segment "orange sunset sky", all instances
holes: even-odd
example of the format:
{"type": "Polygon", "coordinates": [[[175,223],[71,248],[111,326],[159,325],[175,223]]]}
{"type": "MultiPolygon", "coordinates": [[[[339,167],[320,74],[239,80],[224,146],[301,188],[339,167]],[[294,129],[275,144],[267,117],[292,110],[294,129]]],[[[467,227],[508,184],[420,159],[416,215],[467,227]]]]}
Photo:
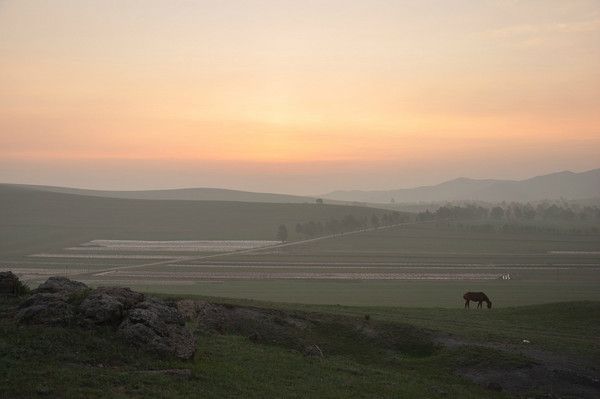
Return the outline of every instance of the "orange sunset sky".
{"type": "Polygon", "coordinates": [[[435,183],[457,177],[520,178],[567,169],[578,171],[600,167],[600,0],[532,1],[270,1],[84,0],[60,1],[0,0],[0,182],[44,184],[110,189],[132,189],[207,186],[305,194],[315,194],[343,188],[383,189],[435,183]]]}

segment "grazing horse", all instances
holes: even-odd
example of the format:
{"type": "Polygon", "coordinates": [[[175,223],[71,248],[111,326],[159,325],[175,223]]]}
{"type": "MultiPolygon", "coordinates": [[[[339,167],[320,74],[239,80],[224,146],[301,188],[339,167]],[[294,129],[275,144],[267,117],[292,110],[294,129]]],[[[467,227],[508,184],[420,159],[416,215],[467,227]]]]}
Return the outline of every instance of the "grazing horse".
{"type": "Polygon", "coordinates": [[[483,302],[487,302],[487,307],[488,309],[492,307],[492,303],[484,292],[468,292],[463,295],[463,299],[465,300],[465,308],[469,308],[469,305],[470,301],[478,302],[478,304],[477,308],[481,308],[483,302]]]}

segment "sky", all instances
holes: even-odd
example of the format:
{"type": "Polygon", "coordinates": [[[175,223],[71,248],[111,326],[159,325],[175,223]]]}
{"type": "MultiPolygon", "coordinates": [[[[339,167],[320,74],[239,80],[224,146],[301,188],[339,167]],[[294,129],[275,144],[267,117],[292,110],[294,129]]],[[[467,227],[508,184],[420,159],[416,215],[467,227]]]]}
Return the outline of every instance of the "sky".
{"type": "Polygon", "coordinates": [[[103,189],[135,189],[192,187],[215,187],[315,195],[338,189],[388,189],[431,184],[458,177],[519,179],[562,170],[581,171],[600,167],[600,0],[411,1],[161,0],[0,0],[0,182],[58,185],[103,189]]]}

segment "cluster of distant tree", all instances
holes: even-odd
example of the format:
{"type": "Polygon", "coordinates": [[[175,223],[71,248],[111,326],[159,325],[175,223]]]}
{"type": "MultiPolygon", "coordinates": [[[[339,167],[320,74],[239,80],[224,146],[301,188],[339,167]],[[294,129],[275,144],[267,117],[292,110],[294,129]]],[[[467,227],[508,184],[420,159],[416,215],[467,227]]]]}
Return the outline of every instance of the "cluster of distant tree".
{"type": "MultiPolygon", "coordinates": [[[[409,216],[396,211],[392,211],[378,215],[374,214],[369,218],[365,217],[359,218],[351,214],[346,215],[341,219],[332,218],[324,222],[320,221],[309,221],[302,223],[297,223],[294,231],[298,236],[309,237],[316,237],[328,234],[339,234],[366,228],[388,226],[409,221],[409,216]]],[[[284,225],[280,225],[277,231],[276,238],[281,241],[287,241],[288,237],[288,228],[284,225]]]]}
{"type": "Polygon", "coordinates": [[[596,206],[582,206],[577,204],[565,203],[539,203],[535,205],[528,203],[511,203],[507,204],[502,204],[491,207],[485,207],[478,205],[458,205],[460,206],[449,205],[443,206],[433,212],[427,210],[424,212],[419,212],[416,217],[418,221],[441,220],[453,219],[458,220],[476,220],[487,219],[517,221],[550,220],[575,221],[600,221],[600,207],[596,206]]]}
{"type": "Polygon", "coordinates": [[[370,221],[372,227],[388,226],[407,222],[410,220],[409,215],[394,211],[390,213],[385,213],[379,217],[377,215],[373,214],[370,221]]]}
{"type": "Polygon", "coordinates": [[[566,227],[559,225],[530,224],[520,223],[510,223],[494,224],[490,223],[476,224],[464,224],[459,222],[446,225],[452,227],[456,229],[476,232],[480,233],[493,232],[516,233],[559,233],[573,235],[595,235],[600,233],[600,228],[595,226],[566,227]]]}
{"type": "Polygon", "coordinates": [[[340,220],[332,218],[324,222],[318,221],[310,221],[302,223],[297,223],[295,227],[295,232],[299,235],[307,237],[314,237],[326,234],[336,234],[348,231],[358,230],[358,229],[367,227],[367,218],[358,218],[353,215],[349,214],[340,220]]]}

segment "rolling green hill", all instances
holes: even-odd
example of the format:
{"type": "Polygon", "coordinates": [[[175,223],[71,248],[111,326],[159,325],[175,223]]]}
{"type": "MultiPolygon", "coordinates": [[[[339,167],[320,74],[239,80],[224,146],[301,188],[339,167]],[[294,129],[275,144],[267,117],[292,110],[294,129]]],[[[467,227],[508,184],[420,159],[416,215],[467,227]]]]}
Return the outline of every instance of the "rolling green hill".
{"type": "Polygon", "coordinates": [[[50,192],[15,186],[5,185],[0,187],[0,253],[3,258],[72,245],[94,239],[190,240],[201,239],[223,239],[274,240],[279,224],[286,224],[290,233],[290,238],[294,238],[294,227],[297,222],[324,221],[330,218],[340,219],[349,214],[359,217],[368,217],[383,211],[365,207],[307,203],[306,204],[208,201],[118,199],[50,192]]]}
{"type": "MultiPolygon", "coordinates": [[[[137,190],[121,191],[97,190],[63,187],[36,185],[6,184],[0,184],[1,187],[35,191],[41,191],[58,193],[110,198],[131,199],[160,200],[216,201],[264,202],[269,203],[315,203],[316,197],[299,196],[283,194],[254,192],[216,188],[190,188],[174,189],[152,190],[137,190]]],[[[339,203],[342,201],[329,201],[335,203],[339,203]]]]}

